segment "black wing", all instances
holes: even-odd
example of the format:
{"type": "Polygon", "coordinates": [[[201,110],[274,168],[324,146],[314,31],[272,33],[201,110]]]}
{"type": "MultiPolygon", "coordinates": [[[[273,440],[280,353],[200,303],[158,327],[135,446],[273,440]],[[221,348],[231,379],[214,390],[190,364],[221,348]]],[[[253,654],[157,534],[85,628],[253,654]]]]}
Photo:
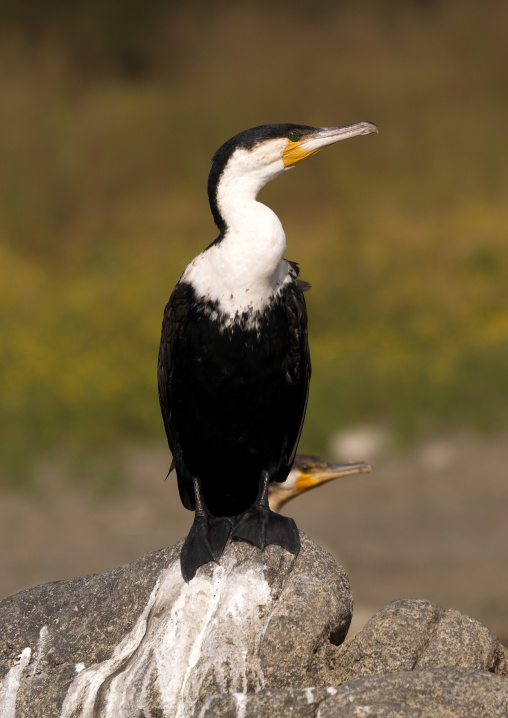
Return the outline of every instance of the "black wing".
{"type": "MultiPolygon", "coordinates": [[[[290,346],[293,380],[300,389],[300,401],[294,416],[294,420],[288,431],[287,454],[287,462],[290,470],[295,457],[304,422],[308,399],[311,370],[311,361],[308,341],[307,314],[305,300],[303,293],[309,289],[310,285],[297,279],[295,288],[288,297],[286,312],[290,333],[290,346]]],[[[299,271],[297,264],[293,262],[289,262],[296,279],[299,271]]]]}
{"type": "MultiPolygon", "coordinates": [[[[186,326],[189,310],[193,301],[192,290],[188,285],[178,283],[173,291],[164,311],[158,360],[158,389],[160,406],[169,447],[174,457],[168,474],[175,468],[175,440],[172,429],[172,390],[173,372],[172,357],[175,343],[181,336],[186,326]]],[[[190,510],[195,510],[195,501],[193,487],[182,477],[177,474],[180,497],[183,505],[190,510]]]]}

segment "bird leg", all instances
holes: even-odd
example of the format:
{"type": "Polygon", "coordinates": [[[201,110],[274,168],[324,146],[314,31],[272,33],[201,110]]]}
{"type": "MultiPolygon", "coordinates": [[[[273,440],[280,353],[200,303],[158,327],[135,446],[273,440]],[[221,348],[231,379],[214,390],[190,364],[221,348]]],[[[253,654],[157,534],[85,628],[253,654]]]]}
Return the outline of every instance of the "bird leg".
{"type": "Polygon", "coordinates": [[[270,473],[265,469],[261,476],[259,490],[255,503],[238,517],[233,527],[233,536],[246,540],[263,550],[267,545],[274,544],[280,545],[297,556],[300,549],[300,542],[299,533],[295,522],[292,518],[283,516],[270,510],[268,500],[268,489],[270,481],[270,473]]]}
{"type": "Polygon", "coordinates": [[[193,524],[182,548],[180,558],[182,574],[185,581],[189,582],[195,575],[197,570],[200,566],[212,561],[218,562],[223,552],[232,528],[232,520],[228,517],[216,517],[209,512],[204,501],[200,480],[194,476],[193,482],[195,497],[195,515],[193,524]]]}

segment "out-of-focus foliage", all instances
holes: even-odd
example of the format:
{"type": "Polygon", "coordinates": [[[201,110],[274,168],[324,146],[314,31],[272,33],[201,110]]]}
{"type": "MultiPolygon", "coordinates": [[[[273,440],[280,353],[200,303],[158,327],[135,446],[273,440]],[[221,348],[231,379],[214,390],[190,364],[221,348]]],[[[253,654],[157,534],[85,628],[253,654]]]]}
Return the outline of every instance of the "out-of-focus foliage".
{"type": "Polygon", "coordinates": [[[386,422],[402,437],[449,424],[492,428],[508,419],[508,144],[504,132],[508,110],[508,6],[500,1],[316,3],[200,3],[64,2],[10,3],[0,5],[0,411],[2,476],[20,476],[36,454],[58,444],[79,451],[112,445],[124,438],[164,438],[156,396],[155,369],[162,309],[182,269],[216,234],[205,196],[210,156],[224,140],[244,128],[267,122],[288,121],[328,126],[368,119],[378,123],[381,135],[351,140],[329,149],[267,187],[260,197],[280,215],[288,238],[288,257],[301,262],[302,276],[314,285],[308,296],[314,376],[302,449],[322,452],[333,429],[363,421],[386,422]]]}

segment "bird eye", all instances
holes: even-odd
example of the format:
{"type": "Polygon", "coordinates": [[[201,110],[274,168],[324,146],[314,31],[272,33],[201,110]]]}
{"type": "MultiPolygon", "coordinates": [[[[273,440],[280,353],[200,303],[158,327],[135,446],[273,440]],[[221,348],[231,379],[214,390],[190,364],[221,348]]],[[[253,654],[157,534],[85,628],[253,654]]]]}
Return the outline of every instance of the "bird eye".
{"type": "Polygon", "coordinates": [[[303,464],[301,467],[301,471],[305,473],[307,473],[309,470],[309,466],[307,464],[303,464]]]}
{"type": "Polygon", "coordinates": [[[289,136],[290,141],[295,142],[299,139],[300,135],[297,131],[292,131],[291,133],[290,131],[288,138],[289,136]]]}

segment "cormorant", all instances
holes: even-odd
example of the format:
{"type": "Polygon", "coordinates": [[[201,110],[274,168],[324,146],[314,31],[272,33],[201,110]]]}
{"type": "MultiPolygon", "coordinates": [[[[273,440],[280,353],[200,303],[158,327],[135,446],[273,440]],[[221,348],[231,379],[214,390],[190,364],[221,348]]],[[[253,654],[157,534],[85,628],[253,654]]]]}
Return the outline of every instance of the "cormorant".
{"type": "Polygon", "coordinates": [[[303,292],[310,286],[298,279],[298,265],[285,259],[286,238],[281,223],[273,211],[255,199],[262,186],[329,144],[354,136],[378,131],[374,123],[364,122],[340,128],[320,128],[291,124],[270,124],[243,131],[226,142],[214,155],[208,181],[209,203],[220,235],[187,266],[172,293],[164,312],[158,367],[159,400],[182,503],[196,514],[181,553],[182,574],[186,582],[193,578],[198,567],[210,561],[218,562],[230,534],[248,540],[263,550],[265,546],[275,542],[296,555],[300,546],[298,530],[293,519],[269,511],[268,488],[270,481],[284,482],[292,467],[305,416],[311,368],[307,336],[307,317],[303,292]]]}
{"type": "Polygon", "coordinates": [[[345,464],[335,464],[324,461],[316,456],[297,454],[294,461],[293,466],[285,482],[281,483],[274,482],[269,485],[268,497],[270,510],[278,513],[282,507],[293,498],[311,489],[315,488],[335,479],[357,474],[372,473],[372,466],[367,462],[353,462],[345,464]]]}

